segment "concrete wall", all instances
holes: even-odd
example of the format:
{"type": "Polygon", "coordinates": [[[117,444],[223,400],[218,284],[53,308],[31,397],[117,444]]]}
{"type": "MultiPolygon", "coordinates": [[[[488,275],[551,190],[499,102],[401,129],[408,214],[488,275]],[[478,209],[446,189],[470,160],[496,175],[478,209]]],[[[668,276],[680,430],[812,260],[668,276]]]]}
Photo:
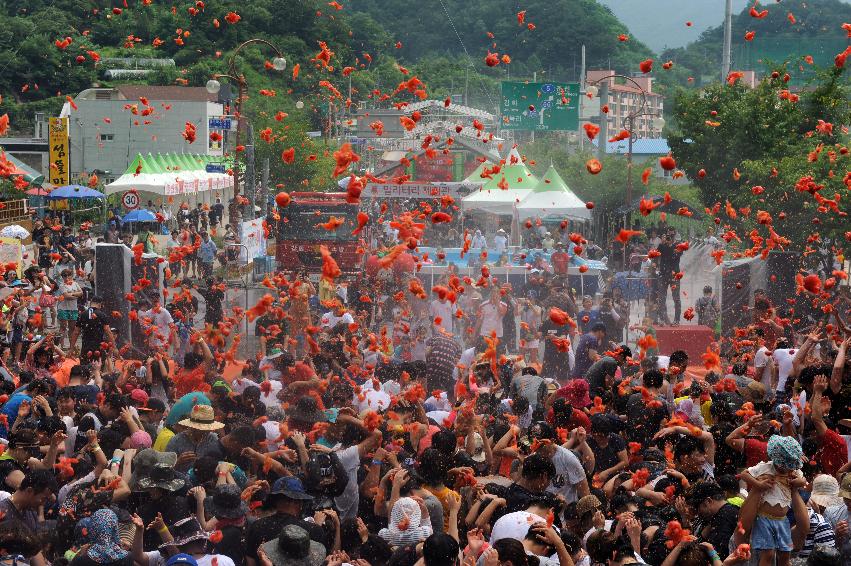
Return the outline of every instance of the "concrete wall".
{"type": "Polygon", "coordinates": [[[96,169],[109,172],[100,175],[102,181],[108,182],[120,176],[126,169],[137,153],[207,153],[209,149],[208,117],[223,114],[222,105],[203,101],[149,101],[156,111],[145,117],[140,114],[132,114],[125,106],[139,101],[111,100],[77,100],[78,109],[70,113],[70,150],[72,182],[96,169]],[[197,127],[197,140],[190,145],[181,137],[186,122],[191,122],[197,127]]]}

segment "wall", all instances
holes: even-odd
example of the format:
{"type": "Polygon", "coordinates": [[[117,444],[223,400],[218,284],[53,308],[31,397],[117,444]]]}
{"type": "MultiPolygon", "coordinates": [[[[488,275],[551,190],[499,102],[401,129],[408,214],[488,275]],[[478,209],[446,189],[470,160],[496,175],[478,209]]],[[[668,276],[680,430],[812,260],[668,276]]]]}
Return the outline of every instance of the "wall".
{"type": "Polygon", "coordinates": [[[79,179],[81,173],[87,174],[96,169],[108,172],[99,175],[102,181],[109,182],[122,175],[137,153],[206,153],[208,148],[208,112],[218,116],[224,112],[221,104],[193,101],[150,101],[155,110],[150,116],[133,115],[124,105],[139,103],[131,100],[77,100],[78,109],[70,113],[70,149],[72,182],[79,179]],[[197,127],[197,140],[191,145],[182,138],[185,122],[191,122],[197,127]]]}

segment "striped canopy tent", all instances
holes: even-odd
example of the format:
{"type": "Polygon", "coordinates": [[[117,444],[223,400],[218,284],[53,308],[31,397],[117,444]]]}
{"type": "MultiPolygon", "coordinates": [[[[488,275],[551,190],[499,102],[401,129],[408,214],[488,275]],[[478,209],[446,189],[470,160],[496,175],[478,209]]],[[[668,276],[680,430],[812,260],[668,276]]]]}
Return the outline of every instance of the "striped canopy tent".
{"type": "Polygon", "coordinates": [[[464,211],[481,211],[504,216],[512,216],[515,205],[531,193],[533,188],[538,184],[539,180],[528,168],[523,161],[516,148],[513,147],[500,171],[487,180],[481,188],[462,199],[462,207],[464,211]]]}
{"type": "Polygon", "coordinates": [[[573,192],[551,164],[539,183],[535,187],[517,206],[519,219],[557,217],[584,220],[590,220],[592,215],[590,210],[586,207],[586,203],[573,192]]]}

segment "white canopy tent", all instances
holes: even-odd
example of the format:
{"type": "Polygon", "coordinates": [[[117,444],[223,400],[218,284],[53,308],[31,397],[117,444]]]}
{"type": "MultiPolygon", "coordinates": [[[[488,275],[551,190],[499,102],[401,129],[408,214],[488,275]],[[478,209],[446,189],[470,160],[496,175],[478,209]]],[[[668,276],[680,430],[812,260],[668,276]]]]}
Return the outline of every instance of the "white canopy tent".
{"type": "Polygon", "coordinates": [[[209,203],[212,199],[212,191],[227,191],[233,187],[233,177],[225,173],[211,173],[206,171],[206,165],[212,161],[215,157],[204,155],[174,154],[143,156],[139,154],[130,165],[125,173],[111,183],[105,186],[105,194],[109,195],[134,190],[140,193],[145,193],[160,197],[192,197],[195,201],[209,203]]]}
{"type": "Polygon", "coordinates": [[[472,211],[480,211],[503,216],[511,216],[516,205],[529,195],[538,183],[538,178],[533,175],[523,162],[521,157],[514,147],[506,159],[500,171],[487,180],[481,188],[474,191],[462,200],[462,207],[465,212],[472,211]]]}
{"type": "Polygon", "coordinates": [[[542,179],[534,188],[517,206],[518,215],[520,220],[524,220],[528,218],[564,217],[582,220],[590,220],[592,215],[585,202],[573,193],[551,164],[542,179]]]}

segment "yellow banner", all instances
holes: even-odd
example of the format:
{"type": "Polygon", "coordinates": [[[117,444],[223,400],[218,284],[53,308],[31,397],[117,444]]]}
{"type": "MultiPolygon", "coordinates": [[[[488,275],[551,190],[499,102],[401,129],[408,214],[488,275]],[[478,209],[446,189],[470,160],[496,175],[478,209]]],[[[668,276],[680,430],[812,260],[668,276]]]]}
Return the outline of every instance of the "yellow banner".
{"type": "Polygon", "coordinates": [[[50,161],[49,174],[49,182],[56,186],[70,185],[69,135],[69,118],[49,117],[49,157],[50,161]]]}

